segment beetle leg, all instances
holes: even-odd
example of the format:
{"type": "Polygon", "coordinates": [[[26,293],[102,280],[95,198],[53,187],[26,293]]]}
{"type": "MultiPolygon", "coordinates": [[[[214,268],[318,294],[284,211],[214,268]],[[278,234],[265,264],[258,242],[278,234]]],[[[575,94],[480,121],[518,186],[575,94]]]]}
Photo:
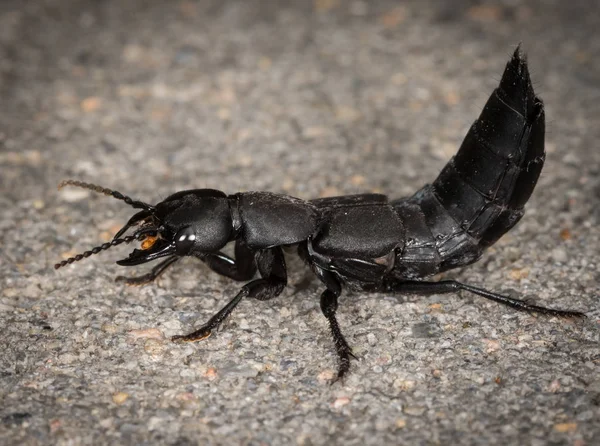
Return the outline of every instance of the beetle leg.
{"type": "MultiPolygon", "coordinates": [[[[254,254],[242,241],[237,241],[235,247],[235,260],[225,254],[220,252],[216,253],[204,254],[197,257],[208,265],[210,269],[219,274],[238,281],[250,280],[256,274],[256,265],[254,259],[254,254]]],[[[141,286],[152,282],[180,257],[173,256],[168,258],[153,268],[150,273],[136,277],[132,277],[118,276],[114,281],[124,282],[128,285],[133,286],[141,286]]]]}
{"type": "Polygon", "coordinates": [[[439,294],[450,293],[464,290],[521,311],[531,312],[560,317],[585,317],[584,313],[575,311],[561,310],[529,304],[521,300],[502,295],[480,288],[475,287],[452,280],[447,280],[436,282],[406,281],[397,281],[394,280],[384,283],[384,289],[388,291],[415,294],[439,294]]]}
{"type": "Polygon", "coordinates": [[[216,329],[231,313],[243,298],[244,297],[248,296],[248,292],[244,286],[241,291],[224,307],[219,312],[209,319],[209,321],[203,325],[197,330],[186,335],[177,335],[172,337],[171,340],[175,342],[192,342],[201,340],[207,338],[212,334],[212,330],[216,329]]]}
{"type": "Polygon", "coordinates": [[[255,298],[259,300],[268,300],[278,296],[283,290],[287,283],[287,275],[284,257],[281,248],[276,247],[260,251],[256,255],[256,262],[262,278],[255,280],[244,285],[238,294],[224,307],[207,322],[197,330],[187,335],[172,336],[171,340],[177,342],[191,342],[204,339],[211,335],[213,330],[217,328],[232,312],[239,303],[245,297],[255,298]]]}
{"type": "Polygon", "coordinates": [[[132,286],[141,286],[152,282],[164,272],[168,267],[181,258],[177,256],[171,256],[154,267],[149,273],[139,276],[133,277],[117,276],[114,281],[121,282],[125,282],[125,284],[132,286]]]}
{"type": "Polygon", "coordinates": [[[344,337],[339,326],[336,316],[336,312],[338,305],[338,295],[327,288],[321,295],[320,304],[322,311],[329,323],[339,361],[337,378],[333,380],[333,383],[343,378],[345,374],[349,371],[350,365],[350,357],[357,359],[344,337]]]}
{"type": "Polygon", "coordinates": [[[320,300],[321,311],[328,320],[333,338],[339,363],[337,377],[332,383],[343,378],[350,368],[350,357],[357,359],[342,333],[336,317],[336,313],[338,306],[338,298],[341,294],[341,285],[335,276],[331,272],[315,267],[315,271],[322,282],[326,284],[327,288],[321,295],[320,300]]]}
{"type": "Polygon", "coordinates": [[[249,249],[241,240],[237,240],[235,246],[235,260],[225,254],[220,252],[200,255],[198,256],[210,269],[219,274],[237,281],[246,281],[252,279],[256,273],[255,253],[249,249]]]}

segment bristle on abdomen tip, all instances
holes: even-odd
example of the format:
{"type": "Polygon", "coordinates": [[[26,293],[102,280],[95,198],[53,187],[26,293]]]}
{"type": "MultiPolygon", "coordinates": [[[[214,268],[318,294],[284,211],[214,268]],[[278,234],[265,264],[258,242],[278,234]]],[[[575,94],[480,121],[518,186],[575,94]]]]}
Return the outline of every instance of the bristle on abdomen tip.
{"type": "Polygon", "coordinates": [[[518,58],[516,59],[524,60],[526,59],[526,55],[522,48],[522,43],[520,42],[516,47],[513,54],[513,58],[518,58]]]}

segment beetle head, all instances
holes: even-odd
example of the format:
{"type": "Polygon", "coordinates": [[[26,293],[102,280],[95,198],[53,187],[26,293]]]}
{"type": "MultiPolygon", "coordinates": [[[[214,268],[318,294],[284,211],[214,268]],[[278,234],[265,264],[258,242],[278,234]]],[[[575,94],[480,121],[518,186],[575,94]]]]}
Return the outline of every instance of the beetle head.
{"type": "Polygon", "coordinates": [[[165,256],[185,256],[217,251],[223,247],[232,237],[233,230],[228,198],[223,192],[211,189],[200,189],[177,192],[154,206],[127,197],[118,192],[85,183],[74,181],[64,181],[59,187],[71,185],[85,188],[109,195],[122,200],[134,207],[142,210],[133,215],[121,230],[117,232],[112,241],[79,255],[54,265],[58,268],[120,243],[127,243],[136,240],[141,242],[140,249],[134,249],[127,258],[117,261],[119,265],[128,266],[142,264],[165,256]],[[131,235],[123,236],[133,228],[135,229],[131,235]]]}
{"type": "Polygon", "coordinates": [[[170,255],[184,256],[218,251],[229,241],[232,234],[232,222],[228,199],[223,192],[210,189],[198,189],[179,192],[158,203],[153,211],[142,210],[135,215],[115,237],[119,238],[131,227],[135,225],[140,226],[133,235],[142,240],[141,249],[136,249],[125,259],[116,262],[124,266],[135,265],[170,255]]]}

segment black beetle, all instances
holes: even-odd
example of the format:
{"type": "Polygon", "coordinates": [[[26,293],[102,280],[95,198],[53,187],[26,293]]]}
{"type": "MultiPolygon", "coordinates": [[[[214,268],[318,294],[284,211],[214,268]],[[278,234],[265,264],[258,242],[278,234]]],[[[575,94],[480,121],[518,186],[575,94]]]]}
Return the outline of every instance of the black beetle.
{"type": "Polygon", "coordinates": [[[131,266],[163,258],[148,274],[138,277],[117,279],[133,285],[151,282],[184,255],[197,257],[217,273],[239,281],[249,281],[229,303],[200,328],[188,335],[172,337],[174,341],[195,341],[208,337],[229,315],[244,296],[266,301],[278,296],[287,284],[287,273],[282,246],[297,245],[297,252],[325,286],[320,302],[322,312],[329,322],[339,360],[338,379],[348,371],[352,351],[342,334],[335,316],[343,286],[362,291],[427,294],[466,291],[521,310],[565,317],[583,317],[584,313],[546,308],[451,280],[434,282],[422,280],[437,273],[476,262],[484,251],[517,223],[524,214],[524,206],[533,191],[544,162],[545,115],[542,100],[534,94],[525,58],[518,47],[506,67],[498,88],[491,95],[478,119],[474,122],[455,157],[451,159],[433,183],[425,186],[411,197],[389,201],[385,195],[367,194],[306,200],[268,192],[246,192],[229,195],[214,189],[199,189],[177,192],[155,206],[134,200],[116,191],[73,180],[64,181],[60,186],[72,185],[111,195],[139,210],[115,236],[112,241],[56,264],[58,268],[119,244],[140,241],[142,249],[135,249],[118,265],[131,266]],[[219,251],[230,241],[235,241],[235,260],[219,251]],[[251,281],[258,270],[260,278],[251,281]],[[134,226],[133,234],[123,237],[134,226]]]}

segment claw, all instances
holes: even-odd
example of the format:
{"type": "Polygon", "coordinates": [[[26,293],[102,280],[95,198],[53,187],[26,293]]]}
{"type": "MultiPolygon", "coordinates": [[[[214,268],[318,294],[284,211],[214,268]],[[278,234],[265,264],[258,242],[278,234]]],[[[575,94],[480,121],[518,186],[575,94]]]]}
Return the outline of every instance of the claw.
{"type": "Polygon", "coordinates": [[[115,278],[115,282],[124,282],[127,286],[136,287],[140,287],[152,283],[153,279],[146,276],[134,277],[118,276],[115,278]]]}
{"type": "Polygon", "coordinates": [[[569,319],[573,318],[580,319],[586,319],[587,315],[586,314],[581,312],[575,311],[558,310],[560,314],[556,314],[556,316],[569,319]]]}
{"type": "Polygon", "coordinates": [[[353,353],[349,346],[344,352],[338,352],[342,354],[339,358],[340,362],[339,364],[337,377],[333,378],[329,385],[332,385],[339,381],[343,381],[346,374],[350,368],[350,357],[356,360],[360,360],[353,353]]]}
{"type": "Polygon", "coordinates": [[[194,342],[202,340],[208,338],[212,333],[212,331],[208,329],[204,329],[200,329],[187,335],[178,335],[171,337],[171,341],[177,343],[190,342],[194,342]]]}
{"type": "Polygon", "coordinates": [[[337,376],[330,381],[329,385],[333,385],[337,383],[337,382],[341,382],[341,385],[344,385],[344,381],[347,371],[348,373],[349,368],[347,369],[339,368],[337,376]]]}
{"type": "Polygon", "coordinates": [[[551,308],[542,307],[535,305],[529,304],[530,309],[526,309],[526,311],[544,316],[552,316],[561,318],[566,319],[584,319],[588,317],[584,312],[565,310],[559,310],[551,308]]]}

